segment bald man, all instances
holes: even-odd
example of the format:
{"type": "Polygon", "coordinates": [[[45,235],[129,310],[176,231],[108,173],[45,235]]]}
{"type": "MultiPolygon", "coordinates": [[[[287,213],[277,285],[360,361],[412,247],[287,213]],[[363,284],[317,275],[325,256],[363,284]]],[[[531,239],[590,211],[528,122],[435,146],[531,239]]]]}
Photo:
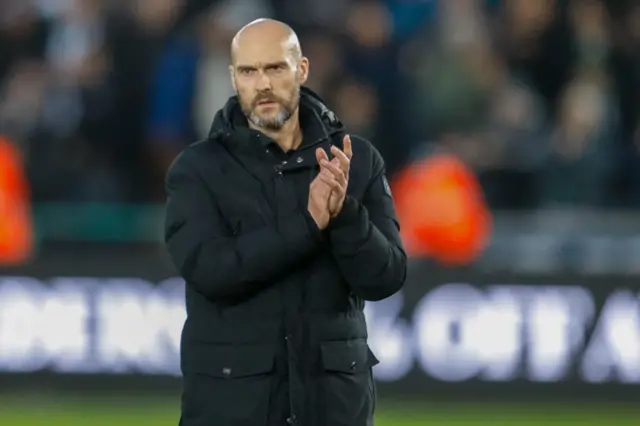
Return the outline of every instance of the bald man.
{"type": "Polygon", "coordinates": [[[367,345],[367,330],[363,309],[365,301],[383,300],[400,290],[406,277],[406,260],[382,158],[368,141],[348,133],[318,95],[303,86],[310,70],[307,58],[303,57],[296,34],[285,23],[262,19],[248,24],[235,36],[231,48],[230,75],[237,94],[215,115],[208,139],[190,145],[175,159],[166,176],[167,203],[165,239],[171,258],[186,283],[187,319],[182,333],[181,364],[184,380],[181,426],[372,426],[376,395],[371,368],[379,362],[367,345]]]}

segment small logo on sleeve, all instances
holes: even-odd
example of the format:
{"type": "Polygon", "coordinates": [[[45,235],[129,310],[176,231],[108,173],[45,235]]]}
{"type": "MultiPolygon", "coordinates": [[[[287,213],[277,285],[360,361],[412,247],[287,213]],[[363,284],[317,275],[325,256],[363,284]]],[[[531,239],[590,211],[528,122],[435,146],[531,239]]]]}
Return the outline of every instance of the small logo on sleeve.
{"type": "Polygon", "coordinates": [[[392,194],[390,186],[387,178],[383,174],[382,179],[382,181],[385,194],[390,197],[392,198],[392,194]]]}

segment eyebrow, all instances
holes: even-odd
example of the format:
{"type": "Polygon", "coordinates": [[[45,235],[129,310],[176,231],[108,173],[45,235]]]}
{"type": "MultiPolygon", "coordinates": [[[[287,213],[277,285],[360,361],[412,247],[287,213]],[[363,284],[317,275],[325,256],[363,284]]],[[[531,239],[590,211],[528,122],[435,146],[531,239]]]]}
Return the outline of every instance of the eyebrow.
{"type": "MultiPolygon", "coordinates": [[[[277,61],[279,62],[275,62],[264,64],[262,68],[269,69],[267,68],[282,67],[288,67],[288,63],[285,61],[277,61]]],[[[248,70],[253,70],[257,69],[257,67],[249,65],[237,65],[236,68],[237,69],[241,71],[248,70]]]]}

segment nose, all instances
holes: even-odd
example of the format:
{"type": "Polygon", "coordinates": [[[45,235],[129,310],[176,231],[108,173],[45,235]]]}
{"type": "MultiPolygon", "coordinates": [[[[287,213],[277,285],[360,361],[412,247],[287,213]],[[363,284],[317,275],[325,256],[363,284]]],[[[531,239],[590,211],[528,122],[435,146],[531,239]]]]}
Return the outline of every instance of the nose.
{"type": "Polygon", "coordinates": [[[258,91],[268,91],[271,89],[271,85],[270,78],[263,72],[261,72],[258,77],[256,84],[256,87],[258,91]]]}

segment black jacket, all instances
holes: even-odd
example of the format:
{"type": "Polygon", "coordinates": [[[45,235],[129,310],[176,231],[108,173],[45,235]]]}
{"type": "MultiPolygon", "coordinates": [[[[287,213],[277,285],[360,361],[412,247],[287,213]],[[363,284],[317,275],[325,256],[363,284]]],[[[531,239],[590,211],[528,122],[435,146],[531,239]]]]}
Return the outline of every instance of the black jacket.
{"type": "Polygon", "coordinates": [[[406,280],[406,256],[401,245],[398,226],[381,156],[368,141],[352,135],[353,153],[347,198],[342,211],[324,232],[320,232],[307,211],[308,186],[318,171],[314,150],[320,146],[329,151],[330,143],[342,147],[343,125],[313,92],[302,88],[300,118],[304,139],[300,149],[286,154],[264,134],[249,129],[235,96],[216,115],[208,139],[191,145],[178,156],[167,173],[166,188],[168,193],[165,238],[172,260],[187,284],[187,317],[182,336],[181,363],[184,380],[181,426],[280,426],[293,423],[305,426],[371,426],[375,402],[375,389],[370,368],[378,362],[367,346],[367,331],[363,312],[364,302],[385,299],[398,291],[406,280]]]}

